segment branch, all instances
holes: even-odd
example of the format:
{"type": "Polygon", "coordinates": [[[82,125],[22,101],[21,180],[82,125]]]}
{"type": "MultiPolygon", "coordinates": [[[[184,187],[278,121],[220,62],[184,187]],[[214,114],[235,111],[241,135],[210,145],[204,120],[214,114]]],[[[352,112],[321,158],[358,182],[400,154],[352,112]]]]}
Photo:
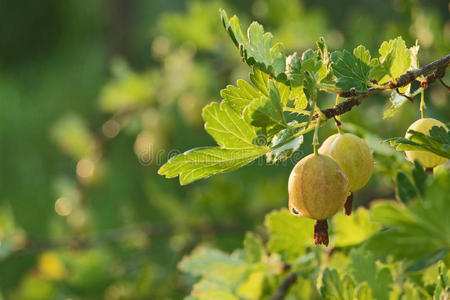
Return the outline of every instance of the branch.
{"type": "MultiPolygon", "coordinates": [[[[390,81],[386,86],[390,89],[394,89],[405,86],[417,79],[416,78],[436,69],[435,73],[427,76],[422,84],[425,89],[429,83],[431,83],[438,79],[442,78],[445,74],[445,70],[450,63],[450,53],[442,58],[426,65],[424,67],[414,70],[409,71],[398,78],[396,83],[390,81]]],[[[340,103],[332,108],[322,110],[322,112],[327,119],[333,118],[335,116],[343,114],[351,110],[355,106],[360,105],[365,98],[369,96],[387,90],[382,88],[371,88],[366,92],[359,93],[351,92],[347,92],[341,93],[340,97],[345,97],[351,95],[355,95],[350,98],[340,103]]]]}
{"type": "Polygon", "coordinates": [[[270,299],[271,300],[281,300],[285,298],[286,294],[291,286],[297,281],[297,274],[296,272],[292,272],[285,278],[275,293],[270,299]]]}

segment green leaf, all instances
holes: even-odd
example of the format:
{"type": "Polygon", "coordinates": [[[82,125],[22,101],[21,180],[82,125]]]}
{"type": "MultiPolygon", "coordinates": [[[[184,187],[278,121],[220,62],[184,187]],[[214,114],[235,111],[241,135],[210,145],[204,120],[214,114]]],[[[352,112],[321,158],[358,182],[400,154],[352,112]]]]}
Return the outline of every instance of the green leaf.
{"type": "Polygon", "coordinates": [[[337,247],[344,247],[358,244],[362,242],[370,236],[380,228],[379,225],[371,221],[369,213],[367,209],[363,207],[358,207],[358,209],[349,216],[347,216],[342,213],[337,214],[332,220],[333,224],[333,228],[334,236],[333,234],[334,245],[337,247]]]}
{"type": "Polygon", "coordinates": [[[411,65],[411,54],[409,50],[406,46],[405,41],[400,37],[395,39],[388,42],[383,42],[379,49],[380,57],[373,62],[373,67],[370,73],[370,79],[374,79],[378,81],[379,85],[390,81],[395,81],[399,77],[408,71],[411,65]]]}
{"type": "Polygon", "coordinates": [[[450,150],[450,131],[443,127],[434,126],[430,129],[429,133],[432,138],[441,144],[443,149],[446,150],[450,150]]]}
{"type": "Polygon", "coordinates": [[[229,149],[255,149],[253,142],[256,137],[256,132],[254,127],[253,127],[244,120],[241,115],[234,110],[224,100],[220,104],[215,102],[208,105],[203,109],[202,115],[205,122],[205,129],[216,141],[222,147],[229,149]]]}
{"type": "Polygon", "coordinates": [[[291,87],[295,87],[302,86],[304,78],[304,74],[302,71],[302,65],[300,57],[299,57],[297,52],[294,52],[294,53],[286,58],[286,71],[287,79],[288,79],[291,86],[291,87]]]}
{"type": "Polygon", "coordinates": [[[244,248],[249,259],[249,261],[254,263],[257,262],[261,261],[262,257],[266,255],[264,247],[260,239],[255,236],[256,235],[251,232],[247,232],[247,233],[244,240],[244,248]]]}
{"type": "Polygon", "coordinates": [[[408,206],[393,202],[381,202],[374,205],[371,210],[373,219],[389,229],[374,234],[367,242],[365,246],[379,257],[385,257],[391,255],[396,259],[406,259],[410,261],[421,258],[443,248],[449,248],[450,242],[450,207],[448,204],[450,200],[450,172],[444,172],[435,175],[434,181],[427,190],[423,201],[410,202],[408,206]]]}
{"type": "Polygon", "coordinates": [[[237,294],[243,299],[250,300],[257,300],[261,299],[261,295],[262,295],[265,276],[264,270],[256,270],[251,272],[244,282],[239,286],[237,290],[237,294]]]}
{"type": "Polygon", "coordinates": [[[212,175],[229,172],[242,167],[266,153],[269,149],[265,147],[257,147],[245,149],[227,149],[216,147],[207,147],[203,148],[196,148],[176,156],[172,158],[158,170],[159,175],[164,175],[168,178],[179,176],[180,184],[185,185],[190,183],[199,179],[210,177],[212,175]]]}
{"type": "Polygon", "coordinates": [[[250,121],[251,125],[259,127],[267,127],[273,125],[277,125],[283,127],[287,126],[284,116],[281,102],[280,95],[276,86],[272,80],[269,80],[269,97],[265,97],[263,96],[257,99],[253,100],[251,104],[247,107],[244,113],[247,119],[250,121]]]}
{"type": "Polygon", "coordinates": [[[376,266],[374,257],[370,253],[366,253],[361,249],[352,249],[349,255],[352,261],[350,265],[350,269],[354,279],[359,283],[367,282],[371,289],[373,293],[374,298],[380,300],[385,300],[389,299],[390,286],[393,280],[389,269],[385,268],[378,270],[377,266],[376,266]]]}
{"type": "Polygon", "coordinates": [[[332,62],[332,66],[334,73],[337,78],[336,86],[343,89],[345,92],[353,88],[358,92],[362,92],[367,91],[370,84],[369,75],[370,69],[370,55],[369,51],[365,49],[365,47],[361,45],[354,49],[353,54],[346,50],[333,52],[331,55],[332,62]]]}
{"type": "Polygon", "coordinates": [[[359,300],[375,300],[374,296],[373,298],[373,293],[368,283],[366,282],[361,282],[356,288],[354,292],[354,298],[352,299],[359,300]]]}
{"type": "MultiPolygon", "coordinates": [[[[250,75],[250,80],[261,93],[269,98],[270,89],[269,82],[271,79],[269,75],[259,70],[260,69],[253,68],[252,72],[250,75]]],[[[281,104],[286,105],[289,99],[294,99],[296,95],[295,92],[297,90],[293,89],[291,90],[289,86],[281,82],[275,81],[276,86],[280,95],[281,104]]]]}
{"type": "Polygon", "coordinates": [[[449,251],[449,249],[447,248],[441,248],[432,253],[426,255],[412,262],[406,269],[407,272],[413,272],[423,270],[436,263],[445,257],[449,251]]]}
{"type": "Polygon", "coordinates": [[[227,300],[241,300],[233,294],[232,288],[222,283],[218,282],[211,281],[207,279],[203,279],[197,283],[193,287],[192,294],[195,298],[193,299],[200,300],[220,299],[227,300]]]}
{"type": "Polygon", "coordinates": [[[412,171],[412,175],[414,182],[415,186],[416,186],[418,191],[422,197],[425,195],[427,185],[429,177],[427,173],[425,173],[424,169],[421,164],[417,161],[414,162],[414,167],[412,171]]]}
{"type": "Polygon", "coordinates": [[[230,20],[224,10],[220,10],[222,22],[227,32],[233,41],[235,45],[239,48],[240,54],[243,59],[249,66],[253,66],[281,81],[286,80],[285,68],[286,70],[286,61],[284,46],[280,43],[272,45],[273,36],[270,32],[264,33],[263,26],[256,22],[252,22],[247,31],[247,37],[243,34],[238,18],[234,15],[230,20]]]}
{"type": "Polygon", "coordinates": [[[285,256],[287,260],[293,260],[305,253],[307,247],[313,245],[314,220],[304,217],[299,217],[293,216],[286,208],[281,210],[272,212],[265,217],[265,225],[267,228],[270,236],[268,244],[268,251],[279,253],[285,256]]]}
{"type": "Polygon", "coordinates": [[[322,61],[323,69],[324,74],[321,75],[321,80],[325,78],[329,75],[331,74],[331,57],[324,39],[323,37],[320,37],[318,41],[316,41],[316,45],[317,45],[321,60],[322,61]]]}
{"type": "Polygon", "coordinates": [[[261,97],[262,93],[255,88],[246,81],[244,80],[237,80],[236,86],[230,85],[227,86],[226,89],[221,90],[220,94],[225,101],[235,110],[239,113],[242,113],[245,107],[250,104],[253,100],[261,97]]]}
{"type": "Polygon", "coordinates": [[[324,270],[322,278],[322,285],[320,289],[323,299],[330,300],[353,300],[354,289],[355,285],[351,277],[347,275],[344,276],[343,280],[341,280],[339,275],[336,270],[328,268],[324,270]]]}
{"type": "Polygon", "coordinates": [[[397,194],[400,200],[404,203],[406,203],[412,200],[418,196],[418,191],[414,185],[410,180],[408,176],[403,170],[399,170],[397,174],[397,194]]]}
{"type": "MultiPolygon", "coordinates": [[[[279,161],[284,161],[290,157],[293,153],[299,149],[303,142],[303,135],[296,137],[295,135],[297,131],[292,128],[288,128],[282,130],[276,135],[272,138],[270,147],[271,151],[266,154],[266,161],[269,163],[275,163],[279,161]]],[[[298,122],[294,121],[288,124],[291,126],[298,122]]]]}
{"type": "Polygon", "coordinates": [[[205,247],[198,247],[189,256],[185,256],[179,264],[178,267],[181,271],[197,276],[202,276],[207,278],[210,280],[230,285],[236,284],[245,274],[246,270],[245,264],[237,258],[230,255],[219,250],[205,247]]]}
{"type": "MultiPolygon", "coordinates": [[[[403,105],[407,103],[409,100],[405,97],[401,95],[395,90],[394,89],[391,93],[390,99],[391,105],[384,111],[383,115],[383,119],[388,120],[386,119],[391,119],[403,105]]],[[[408,88],[409,90],[409,85],[408,88]]]]}
{"type": "Polygon", "coordinates": [[[391,146],[395,147],[397,151],[428,151],[436,154],[440,156],[445,157],[450,159],[450,139],[450,132],[443,127],[434,126],[430,131],[430,136],[424,134],[413,130],[408,131],[411,135],[408,139],[401,137],[385,140],[390,142],[391,146]]]}

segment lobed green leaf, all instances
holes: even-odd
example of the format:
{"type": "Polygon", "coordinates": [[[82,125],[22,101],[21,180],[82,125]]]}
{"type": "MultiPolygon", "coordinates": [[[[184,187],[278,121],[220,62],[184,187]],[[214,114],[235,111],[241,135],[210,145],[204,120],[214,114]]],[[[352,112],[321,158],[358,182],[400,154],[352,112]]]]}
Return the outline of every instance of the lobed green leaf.
{"type": "Polygon", "coordinates": [[[229,172],[240,168],[246,165],[252,161],[265,154],[269,149],[266,147],[258,147],[243,149],[226,149],[218,147],[206,147],[193,149],[172,158],[158,170],[159,175],[164,175],[168,178],[179,176],[180,185],[185,185],[202,178],[206,178],[212,175],[229,172]]]}
{"type": "Polygon", "coordinates": [[[282,43],[272,44],[272,34],[268,32],[264,32],[263,26],[255,22],[251,23],[247,31],[247,36],[243,34],[237,15],[229,19],[224,9],[220,11],[222,22],[227,32],[236,46],[237,46],[243,59],[249,66],[253,66],[281,81],[286,80],[286,76],[285,72],[286,66],[286,60],[284,48],[282,43]]]}
{"type": "Polygon", "coordinates": [[[370,79],[369,74],[371,69],[370,65],[371,61],[371,57],[369,51],[363,46],[361,45],[354,49],[353,54],[346,50],[333,52],[331,55],[333,72],[337,78],[336,86],[346,91],[347,91],[353,88],[358,92],[364,92],[368,90],[368,86],[370,86],[370,79]]]}

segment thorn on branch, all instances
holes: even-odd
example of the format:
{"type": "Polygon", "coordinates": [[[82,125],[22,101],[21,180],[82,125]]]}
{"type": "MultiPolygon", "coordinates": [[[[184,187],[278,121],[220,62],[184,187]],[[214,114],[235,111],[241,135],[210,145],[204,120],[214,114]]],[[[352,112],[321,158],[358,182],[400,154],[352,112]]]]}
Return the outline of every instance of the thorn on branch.
{"type": "Polygon", "coordinates": [[[414,103],[414,98],[409,96],[405,94],[400,92],[398,88],[396,88],[396,92],[400,95],[406,98],[412,103],[414,103]]]}

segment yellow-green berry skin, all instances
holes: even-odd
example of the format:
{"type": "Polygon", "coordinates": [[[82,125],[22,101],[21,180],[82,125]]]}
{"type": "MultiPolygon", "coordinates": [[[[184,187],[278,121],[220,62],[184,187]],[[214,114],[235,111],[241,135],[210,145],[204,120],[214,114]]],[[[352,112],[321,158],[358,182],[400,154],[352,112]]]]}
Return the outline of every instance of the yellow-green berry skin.
{"type": "Polygon", "coordinates": [[[297,163],[290,174],[288,186],[289,196],[289,204],[290,208],[294,208],[302,215],[317,220],[325,220],[338,212],[343,206],[349,192],[349,183],[348,178],[336,162],[328,156],[317,154],[310,154],[297,163]]]}
{"type": "Polygon", "coordinates": [[[350,184],[350,191],[354,192],[365,186],[369,180],[373,172],[374,162],[370,148],[364,140],[353,134],[346,133],[344,134],[335,134],[326,139],[319,149],[319,153],[325,155],[329,156],[335,160],[348,177],[350,184]]]}

